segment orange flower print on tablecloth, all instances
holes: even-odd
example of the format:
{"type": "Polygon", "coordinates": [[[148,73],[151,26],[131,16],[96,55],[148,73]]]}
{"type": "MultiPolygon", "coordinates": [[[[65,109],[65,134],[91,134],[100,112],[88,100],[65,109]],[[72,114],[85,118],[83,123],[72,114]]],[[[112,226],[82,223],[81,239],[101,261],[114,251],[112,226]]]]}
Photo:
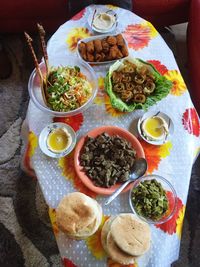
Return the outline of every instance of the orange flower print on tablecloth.
{"type": "Polygon", "coordinates": [[[197,112],[196,112],[195,108],[188,108],[183,114],[182,119],[182,123],[184,127],[184,129],[188,131],[189,134],[192,134],[199,138],[200,134],[200,124],[197,112]]]}
{"type": "Polygon", "coordinates": [[[79,267],[77,266],[70,260],[64,257],[62,260],[64,267],[79,267]]]}
{"type": "Polygon", "coordinates": [[[99,228],[95,234],[90,237],[86,239],[86,243],[89,250],[90,250],[94,257],[95,257],[100,260],[101,259],[103,259],[106,255],[106,254],[103,248],[101,241],[101,234],[102,228],[105,222],[109,217],[110,216],[105,216],[103,215],[101,224],[99,228]]]}
{"type": "Polygon", "coordinates": [[[73,128],[75,130],[73,131],[78,131],[82,125],[83,123],[84,117],[83,119],[83,114],[81,113],[73,116],[67,117],[55,117],[53,118],[53,122],[62,122],[67,124],[73,128]]]}
{"type": "Polygon", "coordinates": [[[135,262],[134,264],[124,265],[114,262],[112,259],[108,259],[107,264],[108,267],[138,267],[138,264],[135,262]]]}
{"type": "Polygon", "coordinates": [[[94,101],[95,104],[102,105],[104,102],[105,94],[106,94],[104,90],[104,77],[100,76],[99,75],[98,82],[98,90],[97,95],[94,101]]]}
{"type": "Polygon", "coordinates": [[[70,154],[65,157],[59,159],[59,165],[62,169],[63,173],[61,174],[64,176],[73,183],[74,187],[79,191],[93,198],[97,197],[96,196],[96,193],[95,193],[86,187],[82,182],[76,173],[74,166],[74,152],[73,150],[70,154]]]}
{"type": "Polygon", "coordinates": [[[75,21],[81,19],[85,13],[86,9],[85,7],[83,10],[82,10],[70,19],[73,20],[75,21]]]}
{"type": "Polygon", "coordinates": [[[145,23],[138,24],[134,24],[128,25],[123,33],[128,43],[128,47],[134,49],[134,50],[138,50],[143,48],[147,46],[152,38],[153,38],[158,34],[154,27],[153,27],[151,23],[147,22],[143,22],[145,23]]]}
{"type": "Polygon", "coordinates": [[[76,28],[72,28],[70,32],[69,31],[67,39],[66,41],[68,45],[70,50],[73,52],[75,52],[77,45],[78,41],[84,38],[91,36],[91,34],[87,28],[82,27],[78,27],[76,28]]]}
{"type": "Polygon", "coordinates": [[[152,175],[153,171],[158,170],[158,167],[162,159],[170,155],[170,151],[172,148],[172,143],[169,141],[162,145],[158,146],[153,145],[146,142],[142,140],[140,140],[140,142],[144,150],[146,159],[148,164],[148,168],[147,172],[152,175]]]}
{"type": "Polygon", "coordinates": [[[163,75],[168,71],[167,67],[160,62],[161,61],[155,60],[148,60],[147,62],[153,65],[160,74],[163,75]]]}
{"type": "MultiPolygon", "coordinates": [[[[180,239],[181,237],[182,229],[184,216],[185,212],[185,207],[182,202],[180,198],[177,197],[177,205],[175,213],[172,217],[171,219],[170,219],[166,222],[162,224],[156,224],[155,226],[165,232],[171,235],[176,233],[180,239]]],[[[172,199],[172,193],[168,191],[167,193],[167,197],[169,202],[169,209],[171,209],[173,200],[172,199]]]]}
{"type": "Polygon", "coordinates": [[[56,236],[59,232],[59,231],[56,221],[56,213],[55,209],[49,208],[49,215],[53,230],[53,231],[56,236]]]}
{"type": "Polygon", "coordinates": [[[31,176],[35,176],[34,170],[32,169],[30,160],[32,156],[33,156],[38,145],[38,139],[36,135],[31,131],[30,131],[28,135],[28,142],[26,150],[24,157],[24,166],[31,176]]]}
{"type": "Polygon", "coordinates": [[[171,81],[173,85],[172,86],[170,93],[175,96],[181,96],[187,89],[186,85],[179,71],[175,70],[168,70],[170,71],[166,72],[164,76],[169,80],[171,81]]]}

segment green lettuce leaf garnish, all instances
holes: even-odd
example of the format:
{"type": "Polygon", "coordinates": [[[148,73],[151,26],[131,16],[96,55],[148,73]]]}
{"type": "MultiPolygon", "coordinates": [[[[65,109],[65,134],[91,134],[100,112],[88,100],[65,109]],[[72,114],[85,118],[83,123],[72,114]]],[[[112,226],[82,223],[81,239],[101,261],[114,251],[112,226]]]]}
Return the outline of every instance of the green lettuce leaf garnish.
{"type": "Polygon", "coordinates": [[[146,101],[145,103],[134,103],[128,104],[124,102],[113,92],[112,87],[112,83],[111,78],[113,71],[114,71],[123,66],[123,61],[118,61],[116,62],[110,67],[105,79],[105,89],[110,98],[111,103],[113,107],[121,111],[126,112],[130,112],[136,109],[141,109],[146,110],[151,106],[152,106],[162,99],[168,95],[172,86],[172,82],[163,76],[155,69],[153,65],[144,61],[140,59],[127,58],[125,59],[135,64],[139,67],[145,65],[148,67],[148,68],[153,74],[155,78],[155,83],[156,87],[154,91],[151,95],[147,96],[146,101]]]}

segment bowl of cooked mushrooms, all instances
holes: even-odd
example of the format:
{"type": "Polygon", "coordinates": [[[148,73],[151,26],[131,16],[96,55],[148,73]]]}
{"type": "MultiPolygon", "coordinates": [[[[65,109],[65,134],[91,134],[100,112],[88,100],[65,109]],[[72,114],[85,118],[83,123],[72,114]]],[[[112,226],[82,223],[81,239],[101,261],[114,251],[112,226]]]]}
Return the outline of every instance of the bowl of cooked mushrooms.
{"type": "MultiPolygon", "coordinates": [[[[123,183],[128,180],[136,158],[145,158],[145,155],[142,146],[135,136],[126,130],[125,129],[113,126],[104,126],[93,129],[80,139],[75,148],[74,159],[74,165],[77,174],[83,183],[91,190],[99,194],[106,195],[110,195],[123,183]]],[[[128,185],[124,190],[124,193],[131,188],[128,185]]]]}
{"type": "Polygon", "coordinates": [[[142,109],[147,110],[148,108],[167,96],[173,84],[167,78],[163,76],[155,69],[153,65],[140,59],[129,57],[126,58],[121,60],[116,61],[109,69],[106,76],[105,85],[105,89],[110,98],[111,103],[113,107],[123,112],[131,112],[137,109],[142,109]]]}

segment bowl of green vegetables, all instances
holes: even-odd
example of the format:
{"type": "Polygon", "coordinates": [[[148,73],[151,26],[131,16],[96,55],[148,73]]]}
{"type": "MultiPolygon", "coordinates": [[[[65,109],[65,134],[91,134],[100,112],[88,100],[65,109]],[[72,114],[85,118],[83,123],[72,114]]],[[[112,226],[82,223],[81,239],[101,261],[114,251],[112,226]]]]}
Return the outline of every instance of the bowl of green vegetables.
{"type": "Polygon", "coordinates": [[[153,224],[160,224],[165,222],[169,220],[174,214],[176,210],[177,202],[177,195],[175,189],[169,181],[163,177],[158,175],[148,175],[138,179],[134,182],[133,186],[130,190],[129,197],[129,202],[132,212],[148,223],[153,224]]]}

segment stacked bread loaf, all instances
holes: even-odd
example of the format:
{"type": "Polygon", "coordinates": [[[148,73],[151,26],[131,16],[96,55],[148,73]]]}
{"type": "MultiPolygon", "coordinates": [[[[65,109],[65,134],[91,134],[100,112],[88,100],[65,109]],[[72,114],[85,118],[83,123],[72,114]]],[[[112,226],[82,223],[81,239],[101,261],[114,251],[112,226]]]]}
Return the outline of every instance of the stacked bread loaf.
{"type": "Polygon", "coordinates": [[[148,224],[142,221],[132,214],[124,213],[117,216],[113,216],[108,219],[105,223],[102,229],[101,236],[102,245],[104,249],[107,253],[110,258],[119,263],[124,265],[133,264],[136,258],[137,257],[142,255],[149,250],[150,246],[151,234],[148,224]]]}
{"type": "Polygon", "coordinates": [[[96,232],[99,227],[101,223],[102,217],[102,209],[100,205],[93,199],[89,197],[84,194],[78,192],[74,192],[69,194],[62,199],[58,206],[56,210],[56,215],[58,228],[65,233],[71,238],[76,239],[84,239],[90,236],[96,232]]]}

